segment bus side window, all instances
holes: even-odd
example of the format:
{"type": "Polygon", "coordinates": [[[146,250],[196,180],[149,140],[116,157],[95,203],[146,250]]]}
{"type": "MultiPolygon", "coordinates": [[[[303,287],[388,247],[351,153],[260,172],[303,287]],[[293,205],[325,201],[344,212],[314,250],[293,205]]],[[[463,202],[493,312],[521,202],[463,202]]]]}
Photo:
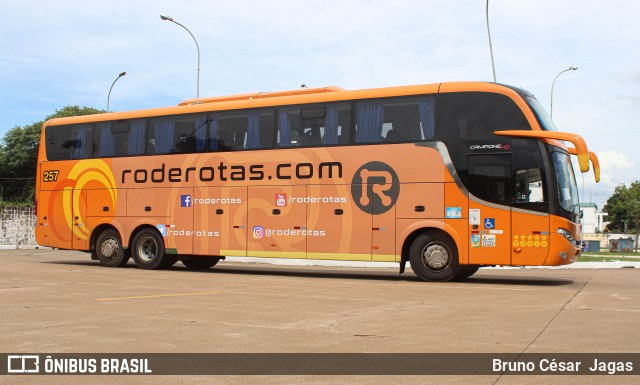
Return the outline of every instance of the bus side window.
{"type": "Polygon", "coordinates": [[[92,145],[93,143],[91,139],[92,135],[92,125],[79,125],[78,126],[74,126],[71,132],[71,142],[73,144],[71,148],[71,159],[82,159],[90,157],[92,150],[92,145]]]}
{"type": "Polygon", "coordinates": [[[271,109],[238,112],[221,113],[217,115],[210,131],[210,141],[209,150],[214,151],[223,151],[247,149],[252,149],[271,148],[274,134],[274,115],[271,109]],[[217,131],[217,138],[215,144],[211,142],[215,131],[217,131]]]}
{"type": "Polygon", "coordinates": [[[234,134],[232,130],[224,128],[226,129],[219,129],[217,138],[216,143],[214,148],[210,141],[210,150],[225,151],[229,151],[234,149],[235,147],[234,134]]]}
{"type": "Polygon", "coordinates": [[[401,98],[383,101],[367,101],[356,103],[356,143],[377,143],[383,141],[389,143],[413,142],[431,140],[435,139],[435,98],[427,96],[415,98],[401,98]]]}
{"type": "Polygon", "coordinates": [[[344,144],[349,141],[350,123],[350,106],[347,104],[329,104],[327,106],[325,118],[323,123],[323,127],[320,127],[323,145],[329,145],[344,144]]]}
{"type": "Polygon", "coordinates": [[[110,157],[115,155],[115,137],[112,132],[111,127],[111,122],[102,122],[96,124],[96,141],[97,145],[94,148],[94,154],[98,157],[110,157]]]}
{"type": "Polygon", "coordinates": [[[175,126],[175,119],[172,117],[160,117],[152,120],[151,129],[152,131],[150,137],[152,140],[154,152],[156,154],[167,154],[173,152],[173,142],[175,126]]]}
{"type": "Polygon", "coordinates": [[[531,129],[524,114],[512,99],[504,95],[479,92],[462,92],[458,93],[445,93],[439,96],[439,128],[441,138],[449,145],[461,139],[468,140],[495,140],[494,131],[520,129],[531,129]]]}
{"type": "Polygon", "coordinates": [[[257,116],[258,116],[259,126],[260,127],[258,136],[259,140],[258,146],[253,148],[271,148],[273,145],[275,127],[274,124],[274,111],[270,110],[260,110],[256,112],[257,116]]]}
{"type": "Polygon", "coordinates": [[[421,140],[423,137],[421,130],[420,116],[417,102],[415,100],[386,103],[384,110],[384,122],[382,135],[386,142],[412,142],[421,140]]]}
{"type": "Polygon", "coordinates": [[[462,177],[470,193],[483,200],[504,205],[510,205],[510,156],[509,154],[482,154],[478,155],[469,155],[469,165],[467,174],[462,177]]]}
{"type": "Polygon", "coordinates": [[[531,139],[512,139],[510,147],[512,153],[511,168],[512,166],[513,193],[512,200],[514,204],[523,205],[519,207],[532,210],[545,211],[547,206],[540,204],[547,203],[547,196],[544,169],[544,164],[541,156],[540,149],[541,144],[537,140],[531,139]]]}
{"type": "Polygon", "coordinates": [[[364,101],[356,103],[356,143],[377,143],[381,141],[384,121],[384,104],[380,101],[364,101]]]}
{"type": "Polygon", "coordinates": [[[208,121],[206,115],[193,115],[183,118],[176,118],[173,135],[173,152],[178,153],[191,153],[204,151],[206,140],[206,127],[208,121]]]}
{"type": "Polygon", "coordinates": [[[278,113],[277,146],[282,148],[299,146],[314,147],[328,145],[346,144],[349,140],[350,122],[350,105],[345,103],[333,103],[325,105],[308,105],[279,108],[278,113]]]}
{"type": "Polygon", "coordinates": [[[541,169],[537,168],[530,169],[517,169],[515,173],[515,195],[514,203],[540,203],[544,202],[543,186],[543,182],[541,169]]]}
{"type": "Polygon", "coordinates": [[[145,150],[145,145],[147,140],[146,136],[147,124],[147,119],[136,119],[131,121],[130,122],[130,126],[128,136],[127,151],[127,155],[140,155],[144,154],[145,150]]]}
{"type": "Polygon", "coordinates": [[[119,121],[117,122],[113,122],[111,126],[111,130],[112,136],[114,143],[115,154],[113,155],[120,156],[127,155],[128,151],[129,135],[129,131],[130,129],[128,121],[119,121]]]}
{"type": "Polygon", "coordinates": [[[227,114],[223,113],[217,120],[218,137],[217,146],[217,151],[228,151],[242,149],[244,140],[244,135],[246,131],[246,115],[242,114],[227,114]]]}
{"type": "Polygon", "coordinates": [[[88,124],[70,126],[51,126],[46,128],[46,149],[48,160],[57,160],[80,159],[91,157],[93,145],[92,136],[92,125],[88,124]]]}
{"type": "Polygon", "coordinates": [[[277,115],[278,120],[277,127],[277,138],[276,142],[277,146],[283,148],[300,146],[300,124],[299,107],[287,107],[285,108],[279,108],[277,115]]]}

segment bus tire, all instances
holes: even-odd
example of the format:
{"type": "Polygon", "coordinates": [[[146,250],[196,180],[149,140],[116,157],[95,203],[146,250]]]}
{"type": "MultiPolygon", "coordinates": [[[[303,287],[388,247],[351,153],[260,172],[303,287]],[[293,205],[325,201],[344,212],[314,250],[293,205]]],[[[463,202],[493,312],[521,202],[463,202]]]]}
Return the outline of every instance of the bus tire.
{"type": "Polygon", "coordinates": [[[199,270],[209,269],[214,266],[220,261],[221,257],[209,256],[181,256],[181,261],[184,265],[190,269],[199,270]]]}
{"type": "Polygon", "coordinates": [[[480,265],[460,265],[460,268],[455,278],[456,280],[460,280],[465,279],[470,277],[477,272],[480,267],[480,265]]]}
{"type": "Polygon", "coordinates": [[[428,232],[420,235],[415,239],[411,245],[409,252],[411,268],[418,277],[426,281],[450,281],[456,277],[460,268],[458,260],[458,256],[457,249],[454,242],[446,235],[440,233],[428,232]]]}
{"type": "Polygon", "coordinates": [[[154,229],[144,228],[137,233],[133,239],[131,248],[132,256],[137,267],[150,270],[168,268],[178,261],[177,255],[166,255],[165,250],[164,241],[160,234],[154,229]]]}
{"type": "Polygon", "coordinates": [[[113,229],[106,229],[100,233],[96,241],[95,250],[94,252],[97,260],[104,266],[109,267],[118,267],[123,266],[127,263],[129,258],[128,255],[123,248],[121,238],[118,232],[113,229]]]}

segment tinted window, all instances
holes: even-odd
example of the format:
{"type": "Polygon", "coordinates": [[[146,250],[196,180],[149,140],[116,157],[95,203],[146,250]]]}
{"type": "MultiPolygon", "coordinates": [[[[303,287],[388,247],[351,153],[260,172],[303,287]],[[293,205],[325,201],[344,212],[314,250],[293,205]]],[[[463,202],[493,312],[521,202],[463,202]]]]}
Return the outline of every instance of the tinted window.
{"type": "Polygon", "coordinates": [[[147,145],[147,151],[150,153],[160,154],[177,153],[190,153],[205,150],[207,125],[208,120],[205,114],[199,115],[191,115],[172,117],[163,117],[152,119],[151,123],[149,139],[147,145]]]}
{"type": "Polygon", "coordinates": [[[496,130],[531,129],[525,117],[516,104],[508,97],[500,94],[473,92],[465,93],[446,93],[439,95],[438,104],[438,118],[439,124],[438,138],[446,144],[454,166],[460,175],[466,174],[470,166],[468,156],[471,153],[509,152],[509,147],[504,147],[510,143],[510,139],[492,134],[496,130]]]}
{"type": "Polygon", "coordinates": [[[442,138],[450,142],[457,140],[488,140],[495,139],[494,131],[505,130],[527,130],[531,129],[524,115],[517,105],[508,97],[500,94],[473,92],[471,93],[446,93],[440,95],[439,104],[439,113],[440,131],[442,138]]]}
{"type": "Polygon", "coordinates": [[[139,155],[144,154],[147,125],[147,119],[137,119],[129,121],[105,122],[97,123],[95,127],[95,140],[94,155],[98,157],[111,157],[116,156],[139,155]]]}
{"type": "Polygon", "coordinates": [[[504,205],[509,205],[511,201],[510,190],[510,155],[506,154],[489,154],[485,155],[470,155],[468,172],[462,174],[463,181],[472,195],[489,202],[493,202],[504,205]]]}
{"type": "Polygon", "coordinates": [[[274,113],[270,110],[256,110],[252,111],[228,112],[213,114],[210,118],[209,143],[208,151],[221,151],[268,148],[272,146],[274,131],[274,113]]]}
{"type": "Polygon", "coordinates": [[[92,148],[93,144],[92,137],[92,125],[80,125],[58,126],[47,127],[46,132],[46,145],[47,159],[52,160],[81,159],[90,157],[92,153],[92,148]]]}
{"type": "Polygon", "coordinates": [[[528,210],[548,212],[548,205],[547,176],[544,171],[545,167],[541,151],[544,148],[539,141],[532,139],[512,139],[510,147],[512,154],[511,163],[513,182],[513,197],[512,201],[516,207],[528,210]]]}
{"type": "Polygon", "coordinates": [[[530,106],[540,125],[543,130],[552,131],[558,131],[551,117],[537,99],[530,97],[526,97],[525,99],[529,106],[530,106]]]}
{"type": "Polygon", "coordinates": [[[350,120],[350,106],[347,104],[330,104],[328,105],[319,105],[286,107],[278,109],[278,133],[277,142],[279,147],[315,146],[345,144],[349,142],[350,120]]]}
{"type": "Polygon", "coordinates": [[[422,97],[420,98],[407,98],[388,100],[369,100],[356,103],[356,143],[372,143],[385,142],[394,143],[433,140],[435,136],[435,97],[422,97]]]}
{"type": "Polygon", "coordinates": [[[542,169],[536,168],[534,169],[516,169],[514,178],[515,182],[514,201],[516,204],[539,203],[545,202],[544,194],[542,169]]]}
{"type": "Polygon", "coordinates": [[[127,151],[129,142],[129,121],[123,122],[117,122],[112,124],[111,128],[111,132],[114,140],[115,146],[115,155],[120,156],[127,155],[127,151]]]}

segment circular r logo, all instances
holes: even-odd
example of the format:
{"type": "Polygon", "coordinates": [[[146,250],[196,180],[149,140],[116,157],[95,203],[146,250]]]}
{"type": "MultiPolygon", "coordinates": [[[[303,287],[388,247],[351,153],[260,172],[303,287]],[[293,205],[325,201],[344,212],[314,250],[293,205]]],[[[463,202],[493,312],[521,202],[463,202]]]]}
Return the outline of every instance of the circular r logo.
{"type": "Polygon", "coordinates": [[[352,180],[351,189],[352,196],[356,204],[362,211],[376,215],[385,213],[394,206],[399,196],[400,188],[399,179],[396,173],[388,164],[377,161],[372,161],[360,167],[355,173],[352,180]]]}

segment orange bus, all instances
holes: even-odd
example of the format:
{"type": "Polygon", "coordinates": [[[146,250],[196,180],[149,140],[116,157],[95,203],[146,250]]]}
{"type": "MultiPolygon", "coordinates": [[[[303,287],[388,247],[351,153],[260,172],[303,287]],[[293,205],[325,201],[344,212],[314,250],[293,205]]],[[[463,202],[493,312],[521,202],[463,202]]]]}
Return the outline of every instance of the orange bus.
{"type": "Polygon", "coordinates": [[[401,274],[407,261],[417,276],[425,280],[440,281],[470,277],[480,266],[497,265],[528,266],[569,264],[579,259],[581,239],[578,193],[570,156],[577,155],[581,171],[588,172],[590,158],[599,179],[598,160],[579,135],[558,132],[539,102],[525,90],[493,83],[461,82],[348,91],[335,87],[193,99],[174,107],[53,119],[44,124],[40,140],[36,198],[38,244],[55,248],[87,251],[104,266],[122,266],[131,258],[142,269],[168,268],[180,260],[187,268],[210,268],[226,256],[236,256],[398,262],[401,274]]]}

